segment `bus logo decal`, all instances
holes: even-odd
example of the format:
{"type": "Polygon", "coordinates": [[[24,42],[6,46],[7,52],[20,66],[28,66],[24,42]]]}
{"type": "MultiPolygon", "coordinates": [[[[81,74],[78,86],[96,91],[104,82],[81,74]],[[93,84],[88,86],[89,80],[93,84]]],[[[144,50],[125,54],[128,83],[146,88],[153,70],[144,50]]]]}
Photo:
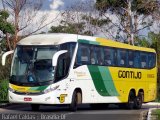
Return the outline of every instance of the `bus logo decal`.
{"type": "Polygon", "coordinates": [[[125,71],[119,70],[118,73],[118,77],[121,78],[127,78],[140,79],[142,78],[142,73],[140,72],[129,71],[125,71]]]}
{"type": "Polygon", "coordinates": [[[61,94],[60,97],[56,97],[59,99],[60,103],[64,103],[65,101],[65,96],[66,98],[67,94],[61,94]]]}

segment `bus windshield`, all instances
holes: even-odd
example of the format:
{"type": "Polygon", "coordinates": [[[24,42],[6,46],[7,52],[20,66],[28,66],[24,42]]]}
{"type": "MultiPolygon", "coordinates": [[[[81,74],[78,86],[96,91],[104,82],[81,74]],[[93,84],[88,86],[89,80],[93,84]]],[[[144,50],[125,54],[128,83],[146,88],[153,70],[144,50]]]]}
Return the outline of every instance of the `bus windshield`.
{"type": "Polygon", "coordinates": [[[37,46],[39,47],[33,46],[17,46],[17,48],[16,48],[13,60],[11,74],[11,82],[25,84],[43,83],[51,81],[53,81],[54,77],[54,70],[52,66],[52,58],[55,53],[59,50],[59,46],[37,46]]]}

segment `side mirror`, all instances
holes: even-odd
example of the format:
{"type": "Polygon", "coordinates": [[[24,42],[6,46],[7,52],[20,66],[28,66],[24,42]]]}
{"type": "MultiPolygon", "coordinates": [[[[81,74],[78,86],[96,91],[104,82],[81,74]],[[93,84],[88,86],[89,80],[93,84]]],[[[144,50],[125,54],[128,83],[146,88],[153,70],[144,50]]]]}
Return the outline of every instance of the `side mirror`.
{"type": "Polygon", "coordinates": [[[60,55],[65,53],[69,51],[66,50],[62,50],[57,52],[53,55],[52,61],[52,65],[54,68],[57,64],[58,59],[60,55]]]}
{"type": "Polygon", "coordinates": [[[14,50],[6,52],[2,55],[2,65],[5,66],[6,58],[7,56],[15,52],[14,51],[14,50]]]}

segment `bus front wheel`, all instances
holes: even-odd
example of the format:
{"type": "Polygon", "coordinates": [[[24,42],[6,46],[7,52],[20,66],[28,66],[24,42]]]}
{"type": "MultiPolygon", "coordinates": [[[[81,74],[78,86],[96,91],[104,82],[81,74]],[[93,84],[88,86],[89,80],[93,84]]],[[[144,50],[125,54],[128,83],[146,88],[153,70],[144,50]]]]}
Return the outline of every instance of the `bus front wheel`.
{"type": "Polygon", "coordinates": [[[76,111],[77,109],[78,104],[81,104],[82,98],[82,96],[80,92],[74,91],[72,98],[72,101],[70,105],[70,110],[72,111],[76,111]]]}

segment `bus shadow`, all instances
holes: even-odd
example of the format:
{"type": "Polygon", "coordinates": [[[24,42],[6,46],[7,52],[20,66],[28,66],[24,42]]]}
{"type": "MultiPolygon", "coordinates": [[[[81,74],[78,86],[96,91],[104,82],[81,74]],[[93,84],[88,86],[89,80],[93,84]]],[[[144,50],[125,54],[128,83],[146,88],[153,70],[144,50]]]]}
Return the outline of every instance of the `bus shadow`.
{"type": "MultiPolygon", "coordinates": [[[[31,110],[31,106],[27,104],[25,105],[20,104],[18,105],[13,105],[12,107],[12,105],[8,107],[4,108],[7,110],[16,111],[28,113],[42,113],[40,112],[47,113],[69,113],[71,112],[68,106],[62,107],[53,106],[47,105],[49,106],[42,106],[44,105],[40,106],[40,107],[39,111],[33,111],[31,110]]],[[[94,111],[92,112],[96,111],[115,110],[127,110],[126,108],[120,107],[118,106],[120,105],[109,104],[109,106],[107,107],[94,107],[94,108],[89,105],[90,104],[85,104],[83,105],[79,105],[77,111],[78,112],[85,112],[90,111],[90,112],[94,111]]],[[[140,110],[144,109],[146,108],[143,108],[140,110]]]]}

